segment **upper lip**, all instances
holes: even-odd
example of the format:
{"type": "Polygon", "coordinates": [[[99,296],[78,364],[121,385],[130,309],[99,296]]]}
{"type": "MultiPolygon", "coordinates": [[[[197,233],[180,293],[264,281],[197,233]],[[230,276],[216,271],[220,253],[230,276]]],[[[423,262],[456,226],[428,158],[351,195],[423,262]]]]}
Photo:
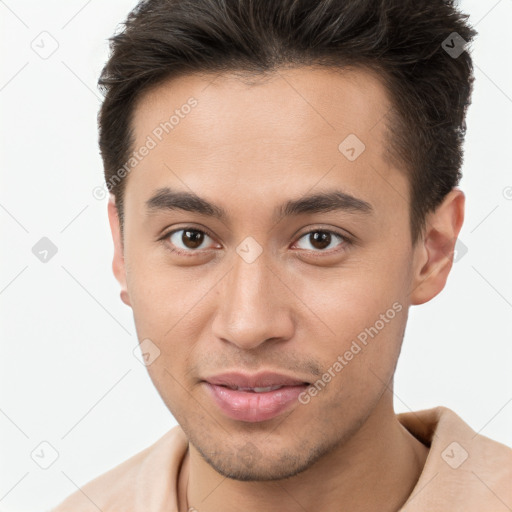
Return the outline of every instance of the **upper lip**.
{"type": "Polygon", "coordinates": [[[306,381],[281,374],[267,371],[251,375],[240,372],[228,372],[205,378],[204,380],[215,385],[222,385],[232,387],[253,388],[260,387],[283,386],[292,386],[310,384],[306,381]]]}

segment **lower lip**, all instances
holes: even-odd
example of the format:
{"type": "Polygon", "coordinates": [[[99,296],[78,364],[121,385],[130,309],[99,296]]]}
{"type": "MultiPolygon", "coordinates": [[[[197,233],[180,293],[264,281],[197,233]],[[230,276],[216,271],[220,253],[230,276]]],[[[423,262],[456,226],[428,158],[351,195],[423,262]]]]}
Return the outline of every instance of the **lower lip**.
{"type": "Polygon", "coordinates": [[[298,401],[299,395],[307,388],[307,384],[294,386],[285,386],[276,390],[261,393],[245,391],[235,390],[226,387],[205,382],[206,386],[211,394],[214,400],[225,415],[233,419],[248,422],[258,422],[268,420],[276,416],[285,410],[292,404],[298,401]]]}

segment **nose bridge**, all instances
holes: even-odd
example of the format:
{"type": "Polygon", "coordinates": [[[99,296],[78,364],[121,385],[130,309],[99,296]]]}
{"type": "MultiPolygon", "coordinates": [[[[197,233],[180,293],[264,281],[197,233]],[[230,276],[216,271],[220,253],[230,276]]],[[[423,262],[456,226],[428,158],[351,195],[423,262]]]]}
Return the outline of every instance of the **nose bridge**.
{"type": "MultiPolygon", "coordinates": [[[[246,349],[254,348],[270,338],[285,338],[291,336],[293,324],[286,298],[282,297],[282,285],[271,268],[267,257],[261,252],[255,259],[245,257],[243,252],[234,256],[233,267],[223,282],[215,319],[213,326],[216,336],[246,349]]],[[[239,251],[245,247],[241,244],[239,251]]]]}

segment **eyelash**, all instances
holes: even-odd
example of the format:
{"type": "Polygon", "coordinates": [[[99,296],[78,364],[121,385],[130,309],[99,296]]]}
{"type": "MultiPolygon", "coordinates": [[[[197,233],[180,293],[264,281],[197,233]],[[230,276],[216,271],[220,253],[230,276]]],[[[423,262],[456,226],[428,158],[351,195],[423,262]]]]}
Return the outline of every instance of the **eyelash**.
{"type": "MultiPolygon", "coordinates": [[[[173,246],[171,247],[168,242],[170,236],[177,232],[189,230],[205,234],[213,240],[214,239],[213,235],[204,229],[199,229],[192,226],[187,226],[167,232],[158,240],[163,242],[166,248],[172,253],[187,257],[195,256],[201,250],[194,250],[184,251],[173,246]]],[[[341,239],[342,243],[341,249],[319,250],[310,250],[302,249],[315,256],[327,254],[337,253],[346,250],[346,246],[351,245],[353,243],[351,239],[345,235],[333,230],[315,228],[302,234],[298,237],[297,241],[312,233],[320,232],[321,233],[329,233],[341,239]]]]}

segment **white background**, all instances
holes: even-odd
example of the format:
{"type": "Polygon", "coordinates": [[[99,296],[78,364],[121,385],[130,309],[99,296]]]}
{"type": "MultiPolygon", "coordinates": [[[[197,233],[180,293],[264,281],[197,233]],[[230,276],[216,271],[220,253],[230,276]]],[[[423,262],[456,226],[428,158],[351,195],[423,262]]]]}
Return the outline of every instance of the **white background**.
{"type": "MultiPolygon", "coordinates": [[[[0,270],[1,352],[0,363],[0,512],[36,511],[50,508],[80,486],[156,441],[176,423],[151,383],[145,368],[131,353],[137,344],[131,310],[120,301],[118,285],[111,272],[112,246],[106,212],[106,200],[95,200],[91,191],[102,183],[102,165],[97,145],[96,117],[101,97],[95,85],[108,53],[108,39],[136,1],[101,2],[97,0],[0,1],[3,62],[0,71],[1,139],[0,227],[2,244],[0,270]],[[44,440],[57,449],[58,459],[45,471],[29,455],[44,440]],[[45,30],[59,43],[56,53],[43,60],[31,47],[31,42],[45,30]],[[31,249],[44,235],[58,247],[58,252],[47,264],[38,261],[31,249]]],[[[466,194],[466,219],[459,238],[469,250],[454,266],[445,290],[428,304],[412,308],[396,376],[396,413],[443,405],[452,408],[477,432],[512,446],[512,244],[512,202],[503,191],[512,186],[510,151],[512,140],[511,0],[472,0],[459,4],[479,33],[472,48],[476,80],[473,103],[469,110],[462,188],[466,194]]],[[[53,42],[46,36],[46,49],[53,42]]]]}

